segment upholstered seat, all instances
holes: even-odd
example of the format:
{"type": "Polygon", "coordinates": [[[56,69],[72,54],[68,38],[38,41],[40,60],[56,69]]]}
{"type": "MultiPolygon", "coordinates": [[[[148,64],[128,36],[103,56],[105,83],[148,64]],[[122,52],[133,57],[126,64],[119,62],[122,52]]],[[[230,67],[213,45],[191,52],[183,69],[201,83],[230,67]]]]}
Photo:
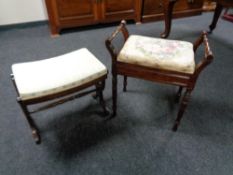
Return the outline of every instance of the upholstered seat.
{"type": "Polygon", "coordinates": [[[105,43],[112,59],[112,95],[113,99],[112,108],[112,117],[116,116],[117,112],[117,89],[118,75],[122,75],[124,77],[123,86],[123,91],[127,92],[127,77],[137,78],[159,83],[163,83],[178,86],[180,86],[176,96],[177,103],[182,95],[182,97],[182,98],[175,122],[173,126],[173,131],[176,131],[179,125],[190,98],[198,77],[204,68],[212,62],[213,56],[208,42],[207,33],[203,32],[196,40],[193,44],[186,41],[168,40],[137,35],[130,35],[126,27],[126,22],[122,21],[115,31],[107,39],[105,43]],[[197,56],[196,52],[200,45],[203,45],[204,51],[203,58],[195,63],[195,56],[197,56]],[[119,34],[123,35],[124,42],[120,50],[119,50],[114,47],[115,39],[119,40],[119,34]],[[186,91],[182,94],[182,89],[186,91]]]}
{"type": "Polygon", "coordinates": [[[174,71],[186,73],[193,74],[195,67],[193,44],[185,41],[172,40],[168,40],[143,36],[135,35],[130,35],[119,54],[117,59],[122,62],[134,64],[148,67],[174,71]]]}
{"type": "Polygon", "coordinates": [[[56,93],[79,86],[83,84],[87,83],[100,77],[107,74],[107,70],[105,66],[90,52],[85,48],[66,54],[52,58],[47,59],[38,61],[24,63],[20,63],[12,65],[12,69],[14,76],[18,89],[19,95],[22,100],[26,100],[51,94],[56,93]]]}
{"type": "Polygon", "coordinates": [[[89,51],[85,48],[83,48],[78,50],[59,56],[47,59],[37,61],[13,64],[12,67],[12,79],[16,88],[18,95],[17,99],[25,115],[30,127],[32,131],[32,135],[36,142],[36,143],[40,143],[41,139],[40,138],[39,130],[30,114],[38,111],[52,107],[85,95],[91,93],[96,92],[96,99],[98,96],[101,105],[104,111],[104,114],[108,114],[103,97],[103,92],[105,85],[105,80],[107,77],[107,68],[89,51]],[[40,108],[33,111],[29,111],[27,106],[30,105],[39,103],[41,102],[47,102],[44,106],[40,106],[40,108]],[[89,88],[92,86],[96,87],[92,89],[89,88]],[[88,89],[84,91],[87,87],[88,89]]]}

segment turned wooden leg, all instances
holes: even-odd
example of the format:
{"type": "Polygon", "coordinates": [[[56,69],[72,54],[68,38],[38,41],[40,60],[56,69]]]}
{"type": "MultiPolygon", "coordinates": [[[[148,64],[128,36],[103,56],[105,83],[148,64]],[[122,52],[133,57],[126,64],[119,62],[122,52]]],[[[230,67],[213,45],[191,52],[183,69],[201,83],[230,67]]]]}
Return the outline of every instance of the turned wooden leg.
{"type": "Polygon", "coordinates": [[[32,131],[32,135],[36,143],[38,144],[42,141],[41,140],[40,136],[39,131],[36,126],[35,123],[31,117],[29,112],[27,108],[24,103],[20,100],[18,100],[18,104],[19,103],[24,114],[26,118],[26,120],[27,120],[32,131]]]}
{"type": "Polygon", "coordinates": [[[103,81],[99,83],[96,87],[97,87],[97,93],[95,94],[99,94],[97,96],[99,97],[99,101],[101,106],[102,106],[104,113],[104,115],[108,115],[109,113],[109,112],[106,107],[105,101],[103,97],[103,91],[105,87],[105,80],[103,80],[103,81]]]}
{"type": "Polygon", "coordinates": [[[113,102],[112,109],[112,117],[115,117],[116,116],[117,104],[117,74],[114,73],[112,79],[112,98],[113,102]]]}
{"type": "Polygon", "coordinates": [[[165,27],[165,31],[163,33],[162,32],[160,36],[163,38],[167,38],[169,36],[171,27],[172,15],[174,4],[175,4],[177,0],[165,0],[164,3],[164,13],[165,27]]]}
{"type": "Polygon", "coordinates": [[[128,91],[127,90],[127,76],[124,76],[123,89],[124,92],[128,91]]]}
{"type": "Polygon", "coordinates": [[[191,96],[191,90],[186,90],[185,92],[181,103],[180,106],[176,120],[174,125],[172,129],[173,131],[177,131],[177,129],[179,125],[182,118],[184,112],[186,108],[188,103],[191,96]]]}
{"type": "Polygon", "coordinates": [[[215,28],[220,15],[222,11],[223,7],[221,4],[217,3],[215,10],[214,15],[212,22],[209,27],[210,30],[209,33],[213,33],[212,32],[215,28]]]}
{"type": "Polygon", "coordinates": [[[176,95],[175,102],[177,102],[178,103],[180,99],[183,87],[181,86],[180,86],[178,91],[176,95]]]}
{"type": "Polygon", "coordinates": [[[98,97],[98,96],[97,92],[96,92],[92,94],[92,97],[95,99],[99,98],[98,97]]]}

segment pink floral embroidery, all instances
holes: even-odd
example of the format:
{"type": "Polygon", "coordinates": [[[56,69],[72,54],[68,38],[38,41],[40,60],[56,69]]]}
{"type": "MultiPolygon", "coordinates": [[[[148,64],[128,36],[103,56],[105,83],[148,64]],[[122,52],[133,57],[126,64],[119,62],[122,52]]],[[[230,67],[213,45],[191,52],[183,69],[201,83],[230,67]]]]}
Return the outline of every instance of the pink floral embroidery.
{"type": "Polygon", "coordinates": [[[174,57],[175,57],[180,54],[181,51],[182,53],[182,50],[187,49],[187,44],[186,44],[183,42],[172,40],[152,39],[145,38],[141,38],[136,41],[135,46],[137,50],[141,51],[144,55],[148,56],[153,57],[156,55],[156,58],[161,59],[168,59],[174,57]]]}

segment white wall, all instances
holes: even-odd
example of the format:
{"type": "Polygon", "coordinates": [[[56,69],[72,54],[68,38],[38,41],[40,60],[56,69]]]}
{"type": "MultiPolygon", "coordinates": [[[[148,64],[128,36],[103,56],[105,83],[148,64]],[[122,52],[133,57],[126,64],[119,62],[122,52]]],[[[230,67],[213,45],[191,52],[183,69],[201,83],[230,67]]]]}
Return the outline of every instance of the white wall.
{"type": "Polygon", "coordinates": [[[45,0],[0,0],[0,25],[5,25],[21,23],[37,21],[46,20],[48,19],[47,14],[46,7],[44,1],[45,0]]]}

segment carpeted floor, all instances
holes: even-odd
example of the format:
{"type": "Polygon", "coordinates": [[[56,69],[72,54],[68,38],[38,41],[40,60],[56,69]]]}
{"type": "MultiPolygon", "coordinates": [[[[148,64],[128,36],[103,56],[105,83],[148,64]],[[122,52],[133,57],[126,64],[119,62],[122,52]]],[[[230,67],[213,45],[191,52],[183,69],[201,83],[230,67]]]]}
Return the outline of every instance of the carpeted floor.
{"type": "MultiPolygon", "coordinates": [[[[33,25],[29,27],[22,26],[9,29],[0,28],[0,151],[0,175],[29,174],[40,174],[95,175],[150,175],[154,174],[167,175],[190,175],[194,174],[211,175],[233,175],[233,54],[233,23],[220,19],[217,27],[209,37],[209,41],[215,57],[213,62],[200,76],[188,107],[179,128],[175,134],[171,130],[178,108],[173,102],[177,87],[159,84],[130,78],[128,82],[128,92],[122,93],[122,77],[119,77],[118,106],[118,116],[107,123],[98,115],[101,109],[98,103],[89,96],[84,97],[49,110],[43,111],[33,115],[41,131],[42,141],[41,145],[36,145],[33,140],[27,123],[16,101],[16,94],[10,78],[12,64],[22,62],[43,59],[55,56],[84,47],[86,47],[98,57],[110,70],[111,64],[110,56],[105,47],[104,41],[117,26],[113,25],[86,27],[63,31],[59,38],[51,38],[47,24],[33,25]]],[[[206,13],[200,16],[174,20],[171,32],[170,39],[177,39],[189,41],[194,41],[200,34],[202,30],[207,30],[212,18],[213,13],[206,13]]],[[[163,30],[164,22],[154,22],[138,25],[128,24],[129,31],[134,34],[158,37],[163,30]]],[[[111,106],[111,73],[109,75],[104,93],[108,106],[111,106]]]]}

